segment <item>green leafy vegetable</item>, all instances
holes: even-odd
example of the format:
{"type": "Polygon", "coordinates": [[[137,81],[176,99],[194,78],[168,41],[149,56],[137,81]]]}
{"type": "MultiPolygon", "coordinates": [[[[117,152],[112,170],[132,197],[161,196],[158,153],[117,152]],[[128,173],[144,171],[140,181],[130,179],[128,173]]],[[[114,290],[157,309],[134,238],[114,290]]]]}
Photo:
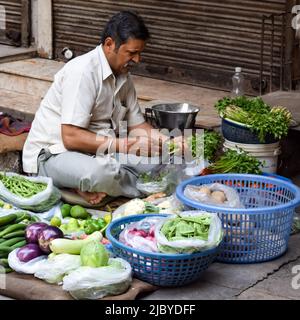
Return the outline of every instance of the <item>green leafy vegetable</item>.
{"type": "Polygon", "coordinates": [[[145,201],[145,209],[144,213],[159,213],[160,209],[160,208],[156,206],[149,202],[145,201]]]}
{"type": "Polygon", "coordinates": [[[290,112],[284,107],[272,107],[264,102],[260,97],[252,98],[243,97],[230,98],[226,97],[218,101],[215,105],[215,107],[221,117],[235,121],[248,126],[250,130],[258,135],[260,142],[265,142],[266,135],[269,134],[274,136],[274,138],[280,139],[288,134],[289,125],[292,117],[290,112]]]}
{"type": "Polygon", "coordinates": [[[196,239],[203,240],[207,241],[211,220],[211,215],[202,215],[195,217],[181,217],[179,216],[173,219],[167,221],[162,225],[161,231],[169,241],[183,240],[191,238],[196,239]]]}
{"type": "Polygon", "coordinates": [[[187,143],[192,153],[192,157],[195,158],[202,158],[204,154],[204,156],[205,160],[211,161],[214,159],[216,152],[221,144],[222,138],[220,134],[218,132],[205,130],[204,132],[204,136],[199,134],[193,135],[187,138],[187,143]],[[203,145],[204,147],[204,153],[203,150],[203,145]]]}
{"type": "Polygon", "coordinates": [[[214,173],[238,173],[257,174],[261,174],[260,166],[263,164],[257,159],[241,149],[237,150],[230,150],[225,151],[223,155],[214,163],[207,168],[214,173]]]}

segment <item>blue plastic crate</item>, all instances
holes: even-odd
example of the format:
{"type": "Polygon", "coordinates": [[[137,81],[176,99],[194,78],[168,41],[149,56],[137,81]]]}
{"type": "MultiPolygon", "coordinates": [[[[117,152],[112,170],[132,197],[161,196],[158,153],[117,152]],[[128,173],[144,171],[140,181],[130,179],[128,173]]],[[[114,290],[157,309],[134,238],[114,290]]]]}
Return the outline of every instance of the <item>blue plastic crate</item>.
{"type": "Polygon", "coordinates": [[[224,232],[224,237],[217,260],[230,263],[253,263],[272,260],[280,256],[285,253],[288,247],[288,242],[292,225],[294,211],[300,202],[300,193],[299,188],[290,182],[272,177],[257,175],[235,174],[215,174],[188,179],[183,182],[178,186],[176,192],[178,199],[182,201],[186,206],[211,212],[216,212],[222,221],[224,232]],[[184,194],[184,190],[187,185],[199,185],[215,183],[218,182],[234,188],[239,194],[241,201],[244,205],[246,209],[235,209],[204,204],[187,198],[184,194]]]}
{"type": "Polygon", "coordinates": [[[151,253],[135,249],[125,245],[118,240],[121,232],[127,224],[138,221],[147,217],[167,216],[162,214],[145,214],[141,215],[135,215],[117,219],[111,222],[107,228],[106,235],[112,246],[112,252],[117,256],[129,262],[133,270],[134,276],[139,279],[158,286],[181,286],[192,282],[199,278],[204,270],[206,270],[216,257],[220,246],[209,250],[188,254],[177,254],[151,253]]]}

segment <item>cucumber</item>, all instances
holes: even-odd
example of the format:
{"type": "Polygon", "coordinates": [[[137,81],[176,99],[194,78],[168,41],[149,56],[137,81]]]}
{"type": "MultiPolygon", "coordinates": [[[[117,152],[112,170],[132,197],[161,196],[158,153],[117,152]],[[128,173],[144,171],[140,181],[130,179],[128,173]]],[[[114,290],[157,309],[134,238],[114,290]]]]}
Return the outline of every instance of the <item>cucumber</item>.
{"type": "Polygon", "coordinates": [[[5,254],[10,253],[13,249],[12,247],[4,246],[0,245],[0,254],[5,254]]]}
{"type": "Polygon", "coordinates": [[[0,228],[0,232],[4,230],[6,227],[7,229],[7,225],[2,226],[0,228]]]}
{"type": "Polygon", "coordinates": [[[16,214],[11,214],[1,217],[0,218],[0,226],[6,225],[11,223],[16,220],[17,216],[16,214]]]}
{"type": "Polygon", "coordinates": [[[14,237],[14,238],[4,241],[6,242],[1,243],[1,245],[10,247],[11,246],[23,240],[25,240],[25,238],[23,237],[14,237]]]}
{"type": "Polygon", "coordinates": [[[4,258],[0,259],[0,265],[1,265],[5,267],[9,267],[8,260],[7,258],[4,258]]]}
{"type": "Polygon", "coordinates": [[[18,223],[26,219],[26,220],[30,220],[31,219],[31,215],[27,213],[21,213],[23,214],[19,214],[19,217],[18,215],[15,221],[15,223],[18,223]]]}
{"type": "Polygon", "coordinates": [[[17,237],[23,237],[24,239],[25,234],[25,230],[18,230],[20,231],[15,231],[5,235],[1,238],[5,239],[9,239],[17,237]]]}
{"type": "Polygon", "coordinates": [[[40,218],[36,216],[31,216],[30,220],[32,221],[30,222],[40,222],[40,218]]]}
{"type": "Polygon", "coordinates": [[[11,251],[17,248],[19,248],[25,246],[27,242],[25,241],[27,240],[23,240],[16,243],[16,244],[10,247],[11,251]]]}
{"type": "Polygon", "coordinates": [[[2,273],[8,273],[12,272],[14,270],[8,267],[6,267],[5,269],[4,267],[4,272],[3,271],[2,267],[1,269],[0,267],[0,275],[2,273]]]}
{"type": "Polygon", "coordinates": [[[24,230],[26,227],[26,225],[22,224],[18,223],[20,224],[17,224],[9,225],[7,228],[0,232],[0,237],[6,236],[5,235],[21,229],[22,230],[24,230]]]}
{"type": "Polygon", "coordinates": [[[7,240],[5,239],[0,238],[0,244],[5,241],[7,240]]]}

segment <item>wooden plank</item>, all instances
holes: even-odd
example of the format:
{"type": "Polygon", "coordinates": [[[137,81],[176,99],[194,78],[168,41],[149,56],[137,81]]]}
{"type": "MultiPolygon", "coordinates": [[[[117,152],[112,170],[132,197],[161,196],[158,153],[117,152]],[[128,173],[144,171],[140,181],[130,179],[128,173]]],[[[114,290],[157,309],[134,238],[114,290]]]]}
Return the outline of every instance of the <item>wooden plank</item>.
{"type": "MultiPolygon", "coordinates": [[[[20,300],[73,300],[70,294],[62,289],[62,287],[55,284],[50,284],[38,279],[31,275],[20,274],[13,272],[6,275],[6,289],[0,288],[0,294],[9,297],[20,300]]],[[[134,300],[138,294],[143,293],[155,291],[159,288],[150,284],[134,278],[131,285],[128,290],[124,294],[113,296],[108,296],[101,299],[106,300],[134,300]]]]}

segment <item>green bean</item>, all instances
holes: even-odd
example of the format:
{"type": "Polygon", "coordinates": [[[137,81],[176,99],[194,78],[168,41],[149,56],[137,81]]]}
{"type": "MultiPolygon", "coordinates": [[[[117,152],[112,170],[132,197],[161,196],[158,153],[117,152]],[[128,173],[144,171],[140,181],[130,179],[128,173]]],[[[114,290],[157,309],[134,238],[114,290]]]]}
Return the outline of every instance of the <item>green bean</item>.
{"type": "Polygon", "coordinates": [[[6,188],[12,193],[24,198],[28,198],[33,196],[36,194],[45,190],[47,186],[47,184],[28,180],[22,177],[14,176],[8,176],[1,174],[0,175],[0,179],[6,188]]]}

